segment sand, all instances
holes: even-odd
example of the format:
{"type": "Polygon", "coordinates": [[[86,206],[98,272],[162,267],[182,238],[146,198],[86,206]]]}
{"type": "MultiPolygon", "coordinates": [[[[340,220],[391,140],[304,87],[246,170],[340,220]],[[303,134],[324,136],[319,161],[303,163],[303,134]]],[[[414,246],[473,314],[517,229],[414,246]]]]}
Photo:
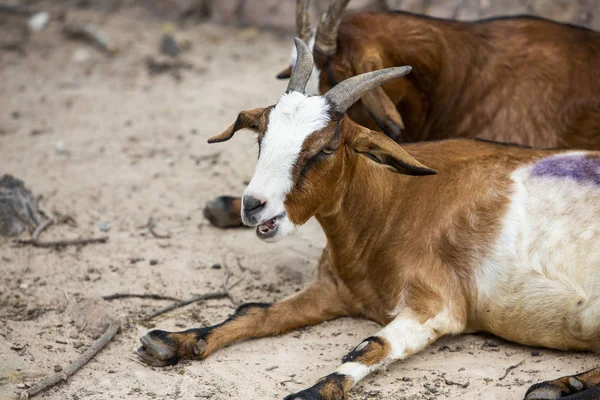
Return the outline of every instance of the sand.
{"type": "MultiPolygon", "coordinates": [[[[231,282],[243,279],[232,291],[237,302],[272,302],[298,291],[312,280],[325,238],[316,221],[310,221],[295,234],[276,244],[262,243],[250,229],[221,230],[210,226],[202,215],[203,203],[220,194],[240,194],[251,176],[258,149],[250,132],[240,132],[228,143],[208,146],[205,139],[224,130],[236,117],[238,111],[273,104],[287,85],[273,76],[287,64],[292,37],[250,29],[240,30],[208,24],[190,26],[176,32],[177,38],[192,45],[181,57],[193,67],[180,71],[180,82],[169,73],[150,77],[146,67],[146,56],[157,56],[162,24],[131,12],[108,16],[78,10],[68,16],[98,23],[117,41],[122,51],[112,59],[85,43],[64,40],[56,23],[32,39],[26,56],[0,50],[0,173],[9,173],[25,181],[30,189],[43,196],[44,207],[75,218],[78,226],[54,225],[43,234],[44,239],[109,235],[108,243],[60,250],[14,246],[12,240],[0,237],[0,399],[13,398],[24,385],[31,385],[79,355],[93,340],[94,315],[86,315],[88,327],[69,310],[81,302],[118,292],[156,293],[180,298],[221,289],[225,264],[232,273],[231,282]],[[152,216],[159,232],[171,234],[169,239],[156,239],[143,227],[152,216]]],[[[140,317],[170,302],[157,300],[119,299],[98,306],[124,321],[122,331],[100,354],[72,378],[41,395],[48,399],[277,399],[313,384],[318,378],[333,371],[347,351],[381,327],[371,321],[343,318],[278,337],[241,342],[216,352],[206,360],[165,368],[141,366],[134,355],[140,339],[153,325],[137,322],[140,317]]],[[[419,354],[368,377],[353,390],[350,399],[521,399],[530,384],[595,367],[596,356],[528,348],[482,334],[442,339],[419,354]],[[524,361],[505,380],[499,380],[506,368],[524,361]]],[[[194,304],[156,319],[152,324],[168,331],[219,323],[236,309],[228,298],[194,304]]]]}

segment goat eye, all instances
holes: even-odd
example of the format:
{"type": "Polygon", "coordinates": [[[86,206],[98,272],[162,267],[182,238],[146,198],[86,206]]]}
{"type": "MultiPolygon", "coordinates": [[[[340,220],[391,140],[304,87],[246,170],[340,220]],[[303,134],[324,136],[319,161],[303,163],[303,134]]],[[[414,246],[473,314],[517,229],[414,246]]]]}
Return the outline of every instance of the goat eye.
{"type": "Polygon", "coordinates": [[[329,147],[325,147],[324,149],[323,147],[322,153],[326,155],[328,155],[332,154],[335,150],[334,148],[329,147]]]}

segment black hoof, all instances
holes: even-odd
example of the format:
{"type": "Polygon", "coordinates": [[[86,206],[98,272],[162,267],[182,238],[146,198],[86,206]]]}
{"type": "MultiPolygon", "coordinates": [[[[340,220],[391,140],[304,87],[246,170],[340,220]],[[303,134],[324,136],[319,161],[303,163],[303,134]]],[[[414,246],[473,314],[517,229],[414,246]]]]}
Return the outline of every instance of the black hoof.
{"type": "Polygon", "coordinates": [[[240,198],[229,196],[220,196],[208,202],[207,202],[203,211],[204,216],[215,226],[222,228],[240,227],[243,226],[240,213],[241,211],[241,205],[240,198]]]}
{"type": "Polygon", "coordinates": [[[177,343],[168,337],[168,332],[159,330],[155,330],[140,338],[142,345],[137,351],[137,354],[141,361],[152,366],[166,366],[178,364],[179,358],[177,355],[177,343]]]}

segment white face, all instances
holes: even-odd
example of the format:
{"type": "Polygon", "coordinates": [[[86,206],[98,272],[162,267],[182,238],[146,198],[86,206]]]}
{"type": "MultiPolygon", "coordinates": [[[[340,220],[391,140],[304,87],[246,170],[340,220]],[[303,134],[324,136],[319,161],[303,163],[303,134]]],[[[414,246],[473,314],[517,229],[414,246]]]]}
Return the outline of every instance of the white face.
{"type": "Polygon", "coordinates": [[[268,126],[261,143],[260,153],[253,176],[243,195],[244,199],[251,198],[257,199],[263,204],[253,210],[248,210],[243,203],[241,213],[244,224],[251,226],[257,226],[257,236],[266,241],[273,242],[294,231],[296,227],[289,219],[284,204],[286,197],[293,185],[292,170],[305,140],[310,134],[323,128],[329,123],[328,105],[323,97],[311,97],[297,92],[285,93],[276,105],[270,112],[268,126]]]}
{"type": "MultiPolygon", "coordinates": [[[[310,77],[305,89],[306,94],[310,96],[314,96],[319,95],[319,85],[320,71],[314,64],[313,69],[310,77]]],[[[312,54],[315,42],[316,34],[316,29],[311,29],[311,35],[308,41],[307,45],[312,54]]],[[[291,62],[290,62],[293,70],[296,64],[297,58],[297,50],[295,46],[293,46],[291,54],[291,62]]]]}

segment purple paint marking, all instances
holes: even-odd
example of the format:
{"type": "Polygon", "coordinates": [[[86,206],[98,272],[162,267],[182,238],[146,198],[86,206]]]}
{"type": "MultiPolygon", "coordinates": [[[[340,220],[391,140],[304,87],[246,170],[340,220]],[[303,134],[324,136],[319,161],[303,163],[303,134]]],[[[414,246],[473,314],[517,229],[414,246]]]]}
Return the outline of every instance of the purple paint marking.
{"type": "Polygon", "coordinates": [[[592,155],[579,154],[577,155],[566,155],[549,157],[538,162],[534,165],[531,174],[533,176],[547,176],[559,178],[568,178],[580,183],[590,183],[596,185],[600,185],[600,156],[592,155]]]}

